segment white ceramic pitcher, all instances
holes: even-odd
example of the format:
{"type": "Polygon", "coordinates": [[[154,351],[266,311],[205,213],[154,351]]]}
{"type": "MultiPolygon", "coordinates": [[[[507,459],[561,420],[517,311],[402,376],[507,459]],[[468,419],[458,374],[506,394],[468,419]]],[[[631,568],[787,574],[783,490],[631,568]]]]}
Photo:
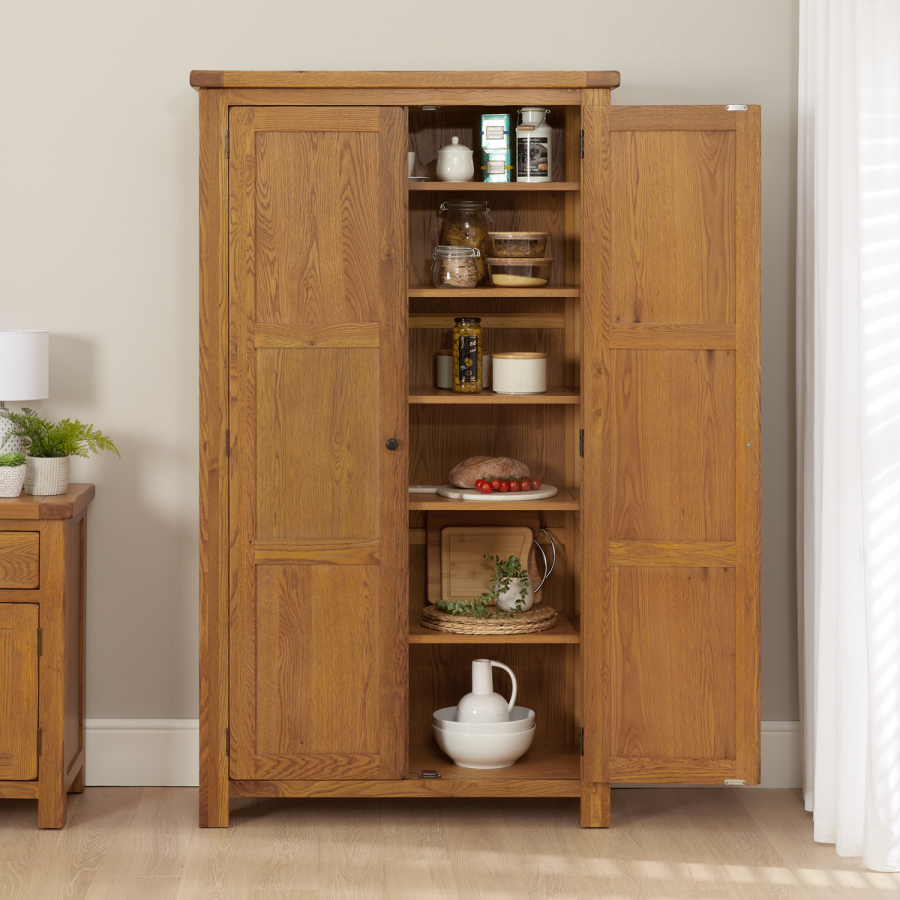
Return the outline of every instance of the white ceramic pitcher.
{"type": "Polygon", "coordinates": [[[497,661],[485,659],[479,659],[472,662],[472,691],[460,699],[457,708],[457,721],[468,723],[489,723],[508,722],[515,702],[517,690],[517,682],[514,674],[509,667],[497,661]],[[501,694],[493,692],[492,670],[493,666],[503,669],[509,674],[512,685],[511,695],[508,702],[501,694]]]}

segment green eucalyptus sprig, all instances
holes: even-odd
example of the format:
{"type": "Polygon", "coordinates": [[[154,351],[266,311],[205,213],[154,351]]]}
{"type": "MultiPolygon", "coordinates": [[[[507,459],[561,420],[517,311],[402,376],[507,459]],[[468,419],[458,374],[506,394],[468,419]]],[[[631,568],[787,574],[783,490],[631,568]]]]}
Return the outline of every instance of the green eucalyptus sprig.
{"type": "Polygon", "coordinates": [[[40,458],[56,458],[72,456],[89,457],[90,453],[97,453],[101,450],[108,450],[120,457],[119,452],[112,441],[92,425],[84,424],[77,420],[64,419],[57,423],[43,419],[33,410],[26,408],[19,414],[4,408],[0,413],[16,426],[4,443],[13,435],[25,438],[28,442],[27,455],[40,458]]]}
{"type": "Polygon", "coordinates": [[[468,600],[449,601],[437,600],[435,604],[439,610],[454,615],[483,619],[498,618],[514,618],[514,613],[522,612],[529,584],[528,571],[523,568],[519,559],[515,556],[511,556],[507,559],[485,553],[483,558],[494,562],[494,578],[486,590],[478,597],[468,600]],[[513,578],[518,578],[521,592],[513,612],[502,612],[492,605],[497,597],[509,589],[513,578]]]}
{"type": "Polygon", "coordinates": [[[9,452],[0,454],[0,467],[18,467],[26,463],[25,455],[19,452],[9,452]]]}

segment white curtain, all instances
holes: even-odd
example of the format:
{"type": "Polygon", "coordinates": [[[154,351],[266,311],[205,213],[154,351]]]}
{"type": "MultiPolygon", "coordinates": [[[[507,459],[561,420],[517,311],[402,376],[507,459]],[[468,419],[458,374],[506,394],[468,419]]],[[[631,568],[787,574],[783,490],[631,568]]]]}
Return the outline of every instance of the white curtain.
{"type": "Polygon", "coordinates": [[[841,856],[862,856],[865,865],[879,871],[900,871],[900,0],[801,0],[800,27],[798,178],[798,387],[800,610],[805,803],[813,813],[815,840],[834,843],[841,856]]]}

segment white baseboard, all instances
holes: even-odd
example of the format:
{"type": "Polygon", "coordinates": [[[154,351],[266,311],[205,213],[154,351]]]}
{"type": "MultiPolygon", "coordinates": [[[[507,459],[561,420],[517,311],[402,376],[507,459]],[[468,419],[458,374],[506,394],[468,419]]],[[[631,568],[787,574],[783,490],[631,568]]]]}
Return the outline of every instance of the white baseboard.
{"type": "Polygon", "coordinates": [[[199,721],[195,719],[87,719],[85,742],[85,780],[87,785],[150,786],[197,786],[199,782],[199,721]]]}
{"type": "MultiPolygon", "coordinates": [[[[199,720],[165,719],[88,719],[86,725],[86,781],[87,785],[194,786],[198,785],[199,720]]],[[[801,786],[801,750],[799,722],[763,722],[761,741],[761,788],[797,788],[801,786]]]]}

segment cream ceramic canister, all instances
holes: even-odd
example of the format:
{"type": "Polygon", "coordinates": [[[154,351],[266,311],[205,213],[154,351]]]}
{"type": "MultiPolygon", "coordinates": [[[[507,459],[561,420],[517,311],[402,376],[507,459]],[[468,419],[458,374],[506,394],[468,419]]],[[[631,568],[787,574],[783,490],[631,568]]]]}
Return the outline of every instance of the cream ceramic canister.
{"type": "Polygon", "coordinates": [[[436,171],[439,180],[445,182],[467,182],[473,180],[474,173],[473,150],[460,144],[458,136],[453,136],[450,144],[441,148],[438,152],[436,171]]]}
{"type": "Polygon", "coordinates": [[[493,389],[495,393],[512,395],[521,394],[539,394],[547,391],[547,374],[548,358],[546,353],[526,352],[494,353],[493,364],[493,389]]]}

